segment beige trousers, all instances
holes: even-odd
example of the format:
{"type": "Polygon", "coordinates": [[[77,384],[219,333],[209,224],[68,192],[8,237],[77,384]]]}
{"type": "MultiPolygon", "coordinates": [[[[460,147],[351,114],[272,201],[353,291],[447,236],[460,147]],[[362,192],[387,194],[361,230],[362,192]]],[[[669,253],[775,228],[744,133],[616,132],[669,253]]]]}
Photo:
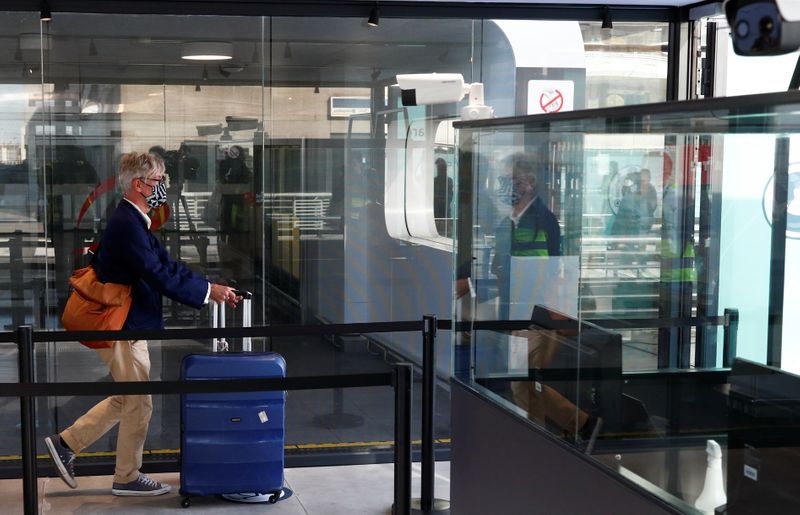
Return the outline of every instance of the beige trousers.
{"type": "MultiPolygon", "coordinates": [[[[143,449],[152,412],[152,400],[150,395],[118,396],[110,396],[97,404],[81,417],[70,427],[64,430],[60,435],[70,448],[77,453],[89,446],[112,428],[115,424],[120,423],[116,449],[116,463],[114,483],[127,483],[137,479],[142,462],[143,449]]],[[[115,381],[149,381],[150,359],[146,340],[132,340],[130,341],[116,341],[111,348],[95,349],[108,367],[112,376],[115,381]]]]}

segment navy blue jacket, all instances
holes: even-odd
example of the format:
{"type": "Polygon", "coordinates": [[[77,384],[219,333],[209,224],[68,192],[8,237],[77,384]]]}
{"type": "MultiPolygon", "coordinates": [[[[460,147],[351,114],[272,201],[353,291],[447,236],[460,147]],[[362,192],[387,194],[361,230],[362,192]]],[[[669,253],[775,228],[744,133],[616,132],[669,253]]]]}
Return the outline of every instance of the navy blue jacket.
{"type": "Polygon", "coordinates": [[[152,234],[137,207],[123,199],[113,213],[103,234],[93,265],[100,281],[131,285],[132,305],[123,329],[130,330],[148,330],[164,328],[162,309],[162,295],[179,302],[199,309],[203,305],[208,291],[209,281],[189,269],[183,264],[173,260],[158,239],[152,234]]]}

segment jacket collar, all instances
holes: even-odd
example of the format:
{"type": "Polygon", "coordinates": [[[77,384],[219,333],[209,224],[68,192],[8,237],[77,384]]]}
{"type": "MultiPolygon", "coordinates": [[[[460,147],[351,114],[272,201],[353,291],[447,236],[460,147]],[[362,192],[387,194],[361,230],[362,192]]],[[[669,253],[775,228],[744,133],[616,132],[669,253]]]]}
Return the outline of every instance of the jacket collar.
{"type": "Polygon", "coordinates": [[[131,201],[123,196],[123,201],[131,207],[135,212],[139,214],[146,226],[149,231],[152,222],[149,216],[144,213],[131,201]]]}

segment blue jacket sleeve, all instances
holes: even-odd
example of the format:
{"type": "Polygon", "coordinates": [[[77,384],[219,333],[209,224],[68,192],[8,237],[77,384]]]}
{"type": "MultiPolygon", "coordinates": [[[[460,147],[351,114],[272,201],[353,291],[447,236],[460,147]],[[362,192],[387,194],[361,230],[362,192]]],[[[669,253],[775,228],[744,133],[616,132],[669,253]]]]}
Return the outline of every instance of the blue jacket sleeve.
{"type": "Polygon", "coordinates": [[[208,289],[209,281],[194,273],[183,264],[172,259],[156,237],[148,233],[148,243],[140,245],[125,245],[125,251],[118,255],[136,275],[161,294],[173,300],[199,309],[204,303],[208,289]]]}

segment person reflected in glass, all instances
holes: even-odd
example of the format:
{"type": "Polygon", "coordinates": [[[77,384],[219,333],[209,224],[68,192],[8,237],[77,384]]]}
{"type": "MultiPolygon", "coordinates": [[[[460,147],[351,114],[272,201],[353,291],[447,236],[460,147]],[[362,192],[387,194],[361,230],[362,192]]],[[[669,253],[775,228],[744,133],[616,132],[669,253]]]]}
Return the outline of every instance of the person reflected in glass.
{"type": "Polygon", "coordinates": [[[75,269],[82,266],[82,250],[97,237],[94,220],[100,203],[88,202],[92,197],[92,190],[96,188],[100,181],[97,173],[82,147],[74,145],[57,145],[55,149],[55,160],[47,165],[47,172],[45,176],[49,181],[47,190],[48,196],[48,221],[55,256],[54,265],[59,306],[63,308],[70,294],[67,280],[75,269]],[[81,211],[84,205],[88,207],[94,204],[90,211],[86,211],[81,223],[81,211]]]}
{"type": "Polygon", "coordinates": [[[510,205],[511,209],[510,214],[502,220],[495,232],[495,247],[491,270],[497,277],[501,319],[508,318],[508,312],[511,260],[511,256],[537,256],[544,257],[561,255],[561,233],[557,218],[537,194],[537,165],[534,157],[523,153],[515,153],[507,159],[509,174],[500,178],[500,200],[510,205]]]}
{"type": "Polygon", "coordinates": [[[247,154],[240,145],[233,145],[226,150],[224,159],[219,163],[217,179],[221,189],[219,209],[219,248],[222,267],[230,277],[251,277],[250,265],[255,254],[252,226],[253,222],[252,203],[248,199],[248,192],[252,192],[252,173],[246,162],[247,154]]]}
{"type": "Polygon", "coordinates": [[[441,228],[446,228],[447,224],[446,219],[451,218],[451,204],[453,197],[453,180],[448,176],[447,169],[447,162],[442,158],[437,158],[434,163],[436,168],[436,174],[434,178],[434,216],[436,220],[437,229],[440,234],[444,232],[441,228]]]}
{"type": "Polygon", "coordinates": [[[639,173],[639,187],[641,218],[641,227],[645,232],[649,231],[652,227],[656,210],[658,205],[658,194],[654,186],[651,181],[651,171],[646,168],[642,168],[639,173]]]}

